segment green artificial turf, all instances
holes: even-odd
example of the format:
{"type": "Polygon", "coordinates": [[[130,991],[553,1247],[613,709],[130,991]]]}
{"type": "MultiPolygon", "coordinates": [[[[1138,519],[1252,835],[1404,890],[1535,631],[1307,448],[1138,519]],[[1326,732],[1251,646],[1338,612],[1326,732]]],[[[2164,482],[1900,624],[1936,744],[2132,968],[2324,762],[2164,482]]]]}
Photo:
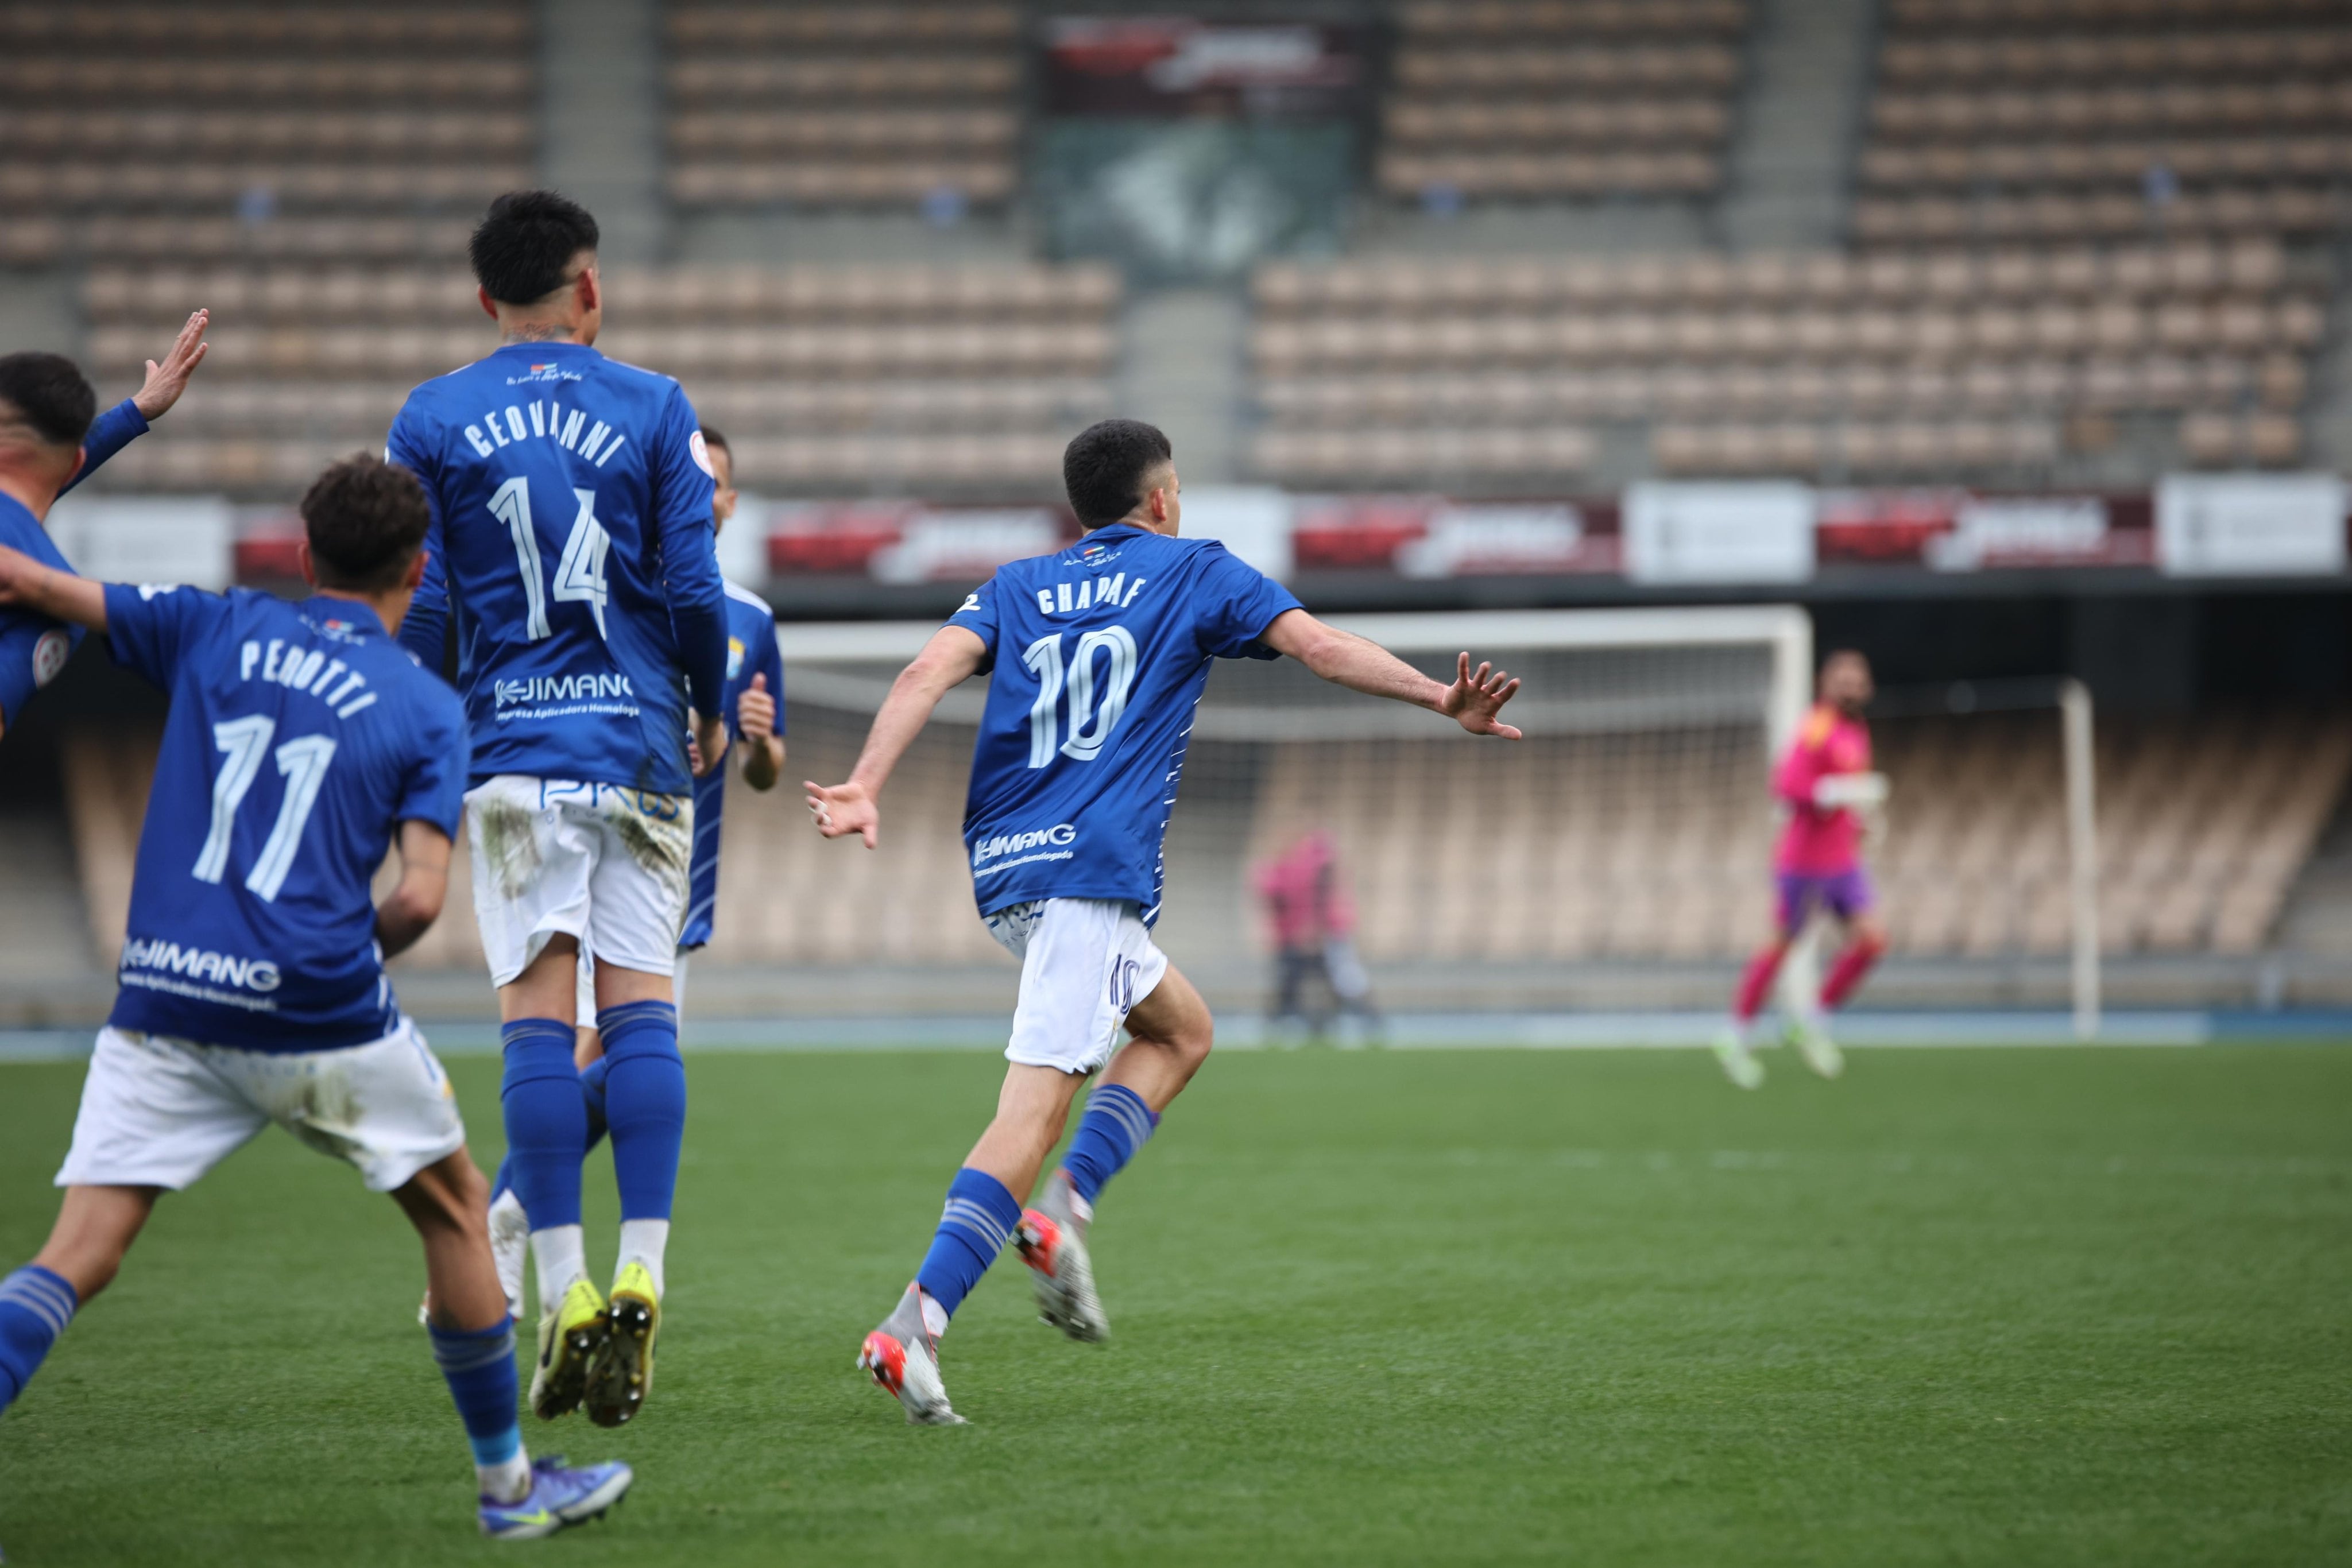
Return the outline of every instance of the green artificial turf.
{"type": "MultiPolygon", "coordinates": [[[[533,1547],[478,1541],[464,1443],[414,1319],[422,1270],[398,1214],[338,1166],[273,1132],[160,1212],[117,1286],[79,1320],[0,1429],[0,1542],[12,1564],[424,1563],[1109,1564],[1136,1563],[2304,1563],[2352,1561],[2352,1050],[1864,1051],[1839,1084],[1807,1080],[1782,1056],[1763,1093],[1732,1092],[1698,1052],[1244,1053],[1218,1059],[1106,1199],[1094,1238],[1114,1341],[1074,1346],[1034,1322],[1017,1260],[983,1282],[944,1345],[947,1377],[968,1428],[914,1430],[851,1366],[861,1334],[889,1308],[927,1244],[946,1179],[992,1103],[998,1063],[983,1054],[698,1056],[659,1381],[645,1417],[626,1432],[526,1424],[536,1449],[632,1461],[638,1490],[610,1519],[533,1547]]],[[[45,1234],[79,1077],[67,1066],[0,1066],[0,1260],[26,1258],[45,1234]]],[[[453,1067],[486,1157],[499,1135],[494,1063],[453,1067]]],[[[612,1191],[603,1155],[592,1171],[591,1261],[610,1261],[612,1191]]]]}

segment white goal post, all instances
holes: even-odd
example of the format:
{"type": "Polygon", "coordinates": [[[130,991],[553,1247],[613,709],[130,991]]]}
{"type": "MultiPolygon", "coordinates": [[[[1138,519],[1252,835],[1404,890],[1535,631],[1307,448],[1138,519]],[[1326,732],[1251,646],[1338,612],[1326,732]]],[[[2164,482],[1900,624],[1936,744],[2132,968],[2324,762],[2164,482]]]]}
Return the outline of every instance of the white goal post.
{"type": "MultiPolygon", "coordinates": [[[[1774,811],[1768,774],[1811,706],[1814,628],[1801,606],[1774,605],[1335,615],[1327,619],[1443,677],[1461,650],[1519,674],[1527,683],[1506,715],[1528,735],[1521,747],[1476,743],[1424,713],[1330,687],[1291,662],[1218,661],[1192,735],[1168,847],[1163,944],[1194,977],[1232,995],[1256,987],[1265,960],[1256,871],[1309,831],[1332,839],[1360,909],[1359,938],[1376,981],[1433,1006],[1448,1004],[1412,976],[1449,966],[1512,967],[1537,982],[1573,972],[1600,983],[1741,957],[1763,934],[1774,811]]],[[[959,830],[971,743],[986,695],[978,681],[948,695],[891,784],[882,855],[832,852],[798,824],[788,839],[761,808],[729,813],[729,863],[753,862],[722,880],[722,900],[760,903],[718,921],[726,962],[948,965],[996,961],[971,913],[959,830]],[[779,835],[772,847],[735,846],[745,830],[779,835]]],[[[893,677],[939,628],[929,622],[786,623],[779,627],[793,779],[844,775],[893,677]]],[[[2075,996],[2084,1029],[2096,1027],[2096,874],[2087,829],[2074,837],[2075,996]]],[[[2088,820],[2088,708],[2067,725],[2069,824],[2088,820]]],[[[1691,1006],[1715,987],[1685,975],[1675,1006],[1691,1006]]]]}

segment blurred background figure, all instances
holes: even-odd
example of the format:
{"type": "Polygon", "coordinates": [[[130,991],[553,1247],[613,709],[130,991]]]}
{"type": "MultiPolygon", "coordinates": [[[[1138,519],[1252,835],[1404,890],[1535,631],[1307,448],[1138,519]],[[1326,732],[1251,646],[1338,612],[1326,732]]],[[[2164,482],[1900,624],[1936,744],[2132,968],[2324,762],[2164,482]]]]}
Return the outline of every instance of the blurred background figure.
{"type": "Polygon", "coordinates": [[[1254,886],[1266,909],[1276,946],[1276,975],[1271,1021],[1278,1032],[1302,1024],[1310,1039],[1324,1039],[1337,1015],[1349,1026],[1345,1043],[1359,1044],[1380,1030],[1381,1016],[1371,995],[1369,976],[1354,947],[1355,911],[1347,893],[1330,833],[1318,830],[1305,833],[1279,856],[1259,866],[1254,886]],[[1317,981],[1329,998],[1328,1006],[1314,986],[1317,981]]]}

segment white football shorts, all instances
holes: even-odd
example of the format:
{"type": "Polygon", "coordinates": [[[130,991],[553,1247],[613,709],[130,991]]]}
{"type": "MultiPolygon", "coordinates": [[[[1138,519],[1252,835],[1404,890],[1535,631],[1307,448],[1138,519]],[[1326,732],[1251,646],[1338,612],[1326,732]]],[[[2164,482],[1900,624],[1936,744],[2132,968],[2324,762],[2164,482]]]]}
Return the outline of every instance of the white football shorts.
{"type": "Polygon", "coordinates": [[[495,984],[511,984],[557,934],[570,935],[598,957],[624,968],[671,975],[688,898],[693,832],[691,796],[652,793],[609,785],[501,774],[468,791],[465,799],[478,925],[495,984]]]}
{"type": "MultiPolygon", "coordinates": [[[[593,953],[583,946],[578,954],[575,998],[575,1027],[594,1027],[597,1011],[593,977],[594,970],[593,953]]],[[[676,952],[673,974],[673,1003],[678,1016],[682,1020],[684,997],[692,949],[681,948],[676,952]]]]}
{"type": "Polygon", "coordinates": [[[58,1186],[120,1185],[185,1189],[273,1121],[314,1148],[354,1165],[373,1191],[391,1191],[465,1145],[465,1129],[446,1076],[421,1034],[405,1018],[393,1033],[368,1044],[315,1052],[280,1053],[212,1045],[106,1027],[97,1037],[67,1159],[55,1179],[58,1186]]]}
{"type": "Polygon", "coordinates": [[[1155,946],[1132,902],[1058,898],[1013,905],[982,917],[992,937],[1023,963],[1022,980],[1006,1058],[1014,1063],[1054,1068],[1070,1073],[1090,1073],[1108,1062],[1118,1031],[1133,1006],[1151,994],[1168,970],[1168,957],[1155,946]]]}

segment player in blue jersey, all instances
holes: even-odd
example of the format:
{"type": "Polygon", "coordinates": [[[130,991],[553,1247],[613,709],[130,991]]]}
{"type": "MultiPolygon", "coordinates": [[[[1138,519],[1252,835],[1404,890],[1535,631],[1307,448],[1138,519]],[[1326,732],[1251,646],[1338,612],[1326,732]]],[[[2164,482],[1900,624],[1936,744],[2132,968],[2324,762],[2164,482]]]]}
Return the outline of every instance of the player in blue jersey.
{"type": "Polygon", "coordinates": [[[1211,1050],[1213,1020],[1199,995],[1151,942],[1163,882],[1162,844],[1197,707],[1214,658],[1294,656],[1327,681],[1432,709],[1475,735],[1518,738],[1496,716],[1519,683],[1462,654],[1450,685],[1421,673],[1370,642],[1317,622],[1287,591],[1209,541],[1180,539],[1179,486],[1168,438],[1149,424],[1113,419],[1083,431],[1065,452],[1065,486],[1087,537],[1066,550],[1007,565],[971,596],[896,681],[846,784],[806,787],[820,832],[877,844],[880,790],[944,692],[976,673],[991,677],[962,824],[981,916],[1024,967],[997,1113],[953,1180],[932,1247],[896,1310],[866,1339],[858,1361],[918,1423],[956,1423],[938,1367],[938,1342],[958,1305],[1009,1240],[1030,1264],[1043,1317],[1076,1340],[1102,1339],[1108,1325],[1094,1286],[1086,1239],[1100,1189],[1148,1137],[1211,1050]],[[1101,1071],[1064,1161],[1024,1210],[1081,1081],[1101,1071]],[[1113,1054],[1121,1024],[1132,1038],[1113,1054]]]}
{"type": "MultiPolygon", "coordinates": [[[[745,782],[757,791],[772,790],[779,780],[785,754],[781,708],[783,677],[772,610],[761,597],[729,580],[727,587],[729,624],[727,673],[722,705],[745,782]]],[[[694,792],[694,833],[688,911],[678,942],[674,979],[677,1004],[682,1015],[689,956],[713,937],[726,775],[722,768],[697,779],[694,792]]],[[[607,1063],[595,1023],[593,956],[583,949],[575,987],[576,1060],[587,1119],[586,1149],[592,1152],[605,1132],[607,1063]]],[[[491,1236],[502,1285],[515,1312],[520,1315],[530,1224],[508,1166],[502,1165],[493,1187],[490,1209],[491,1236]]],[[[731,479],[731,450],[722,433],[705,424],[701,430],[714,471],[713,518],[719,530],[731,518],[739,497],[731,479]]]]}
{"type": "Polygon", "coordinates": [[[727,661],[727,600],[713,550],[712,468],[691,407],[676,380],[608,360],[592,347],[603,322],[595,223],[584,210],[552,192],[522,192],[496,200],[468,245],[483,308],[498,321],[501,346],[480,361],[417,387],[394,422],[387,455],[423,478],[434,510],[426,572],[401,640],[436,668],[453,614],[472,746],[467,818],[477,915],[503,1020],[509,1170],[530,1220],[542,1310],[531,1407],[547,1419],[583,1406],[604,1426],[630,1420],[649,1390],[686,1101],[671,977],[688,894],[693,821],[690,733],[706,771],[718,766],[728,743],[719,705],[727,661]],[[606,1110],[623,1212],[618,1262],[609,1298],[588,1279],[579,1209],[586,1117],[574,1056],[576,956],[584,946],[595,957],[596,1016],[607,1056],[606,1110]]]}
{"type": "MultiPolygon", "coordinates": [[[[61,356],[33,351],[0,357],[0,547],[12,548],[58,570],[71,570],[44,529],[51,506],[174,404],[209,349],[203,337],[209,313],[194,312],[162,362],[149,361],[141,392],[101,414],[95,413],[96,395],[77,367],[61,356]]],[[[57,676],[83,634],[79,626],[12,607],[0,609],[0,736],[17,720],[35,692],[57,676]]]]}
{"type": "Polygon", "coordinates": [[[429,1289],[429,1337],[474,1449],[486,1533],[535,1537],[604,1511],[632,1483],[627,1466],[531,1465],[520,1441],[513,1332],[487,1243],[486,1192],[441,1065],[399,1008],[381,963],[418,938],[440,912],[465,779],[465,716],[449,691],[394,641],[421,573],[425,501],[414,476],[365,455],[331,466],[304,497],[303,571],[317,591],[299,605],[258,593],[96,583],[0,549],[0,599],[105,633],[115,657],[168,691],[170,709],[138,852],[116,1004],[97,1041],[59,1186],[67,1190],[54,1230],[34,1262],[0,1280],[0,1408],[19,1394],[69,1318],[110,1281],[163,1192],[183,1190],[271,1123],[358,1168],[371,1189],[391,1193],[423,1239],[429,1289]],[[371,905],[372,879],[396,843],[402,875],[382,905],[371,905]]]}

